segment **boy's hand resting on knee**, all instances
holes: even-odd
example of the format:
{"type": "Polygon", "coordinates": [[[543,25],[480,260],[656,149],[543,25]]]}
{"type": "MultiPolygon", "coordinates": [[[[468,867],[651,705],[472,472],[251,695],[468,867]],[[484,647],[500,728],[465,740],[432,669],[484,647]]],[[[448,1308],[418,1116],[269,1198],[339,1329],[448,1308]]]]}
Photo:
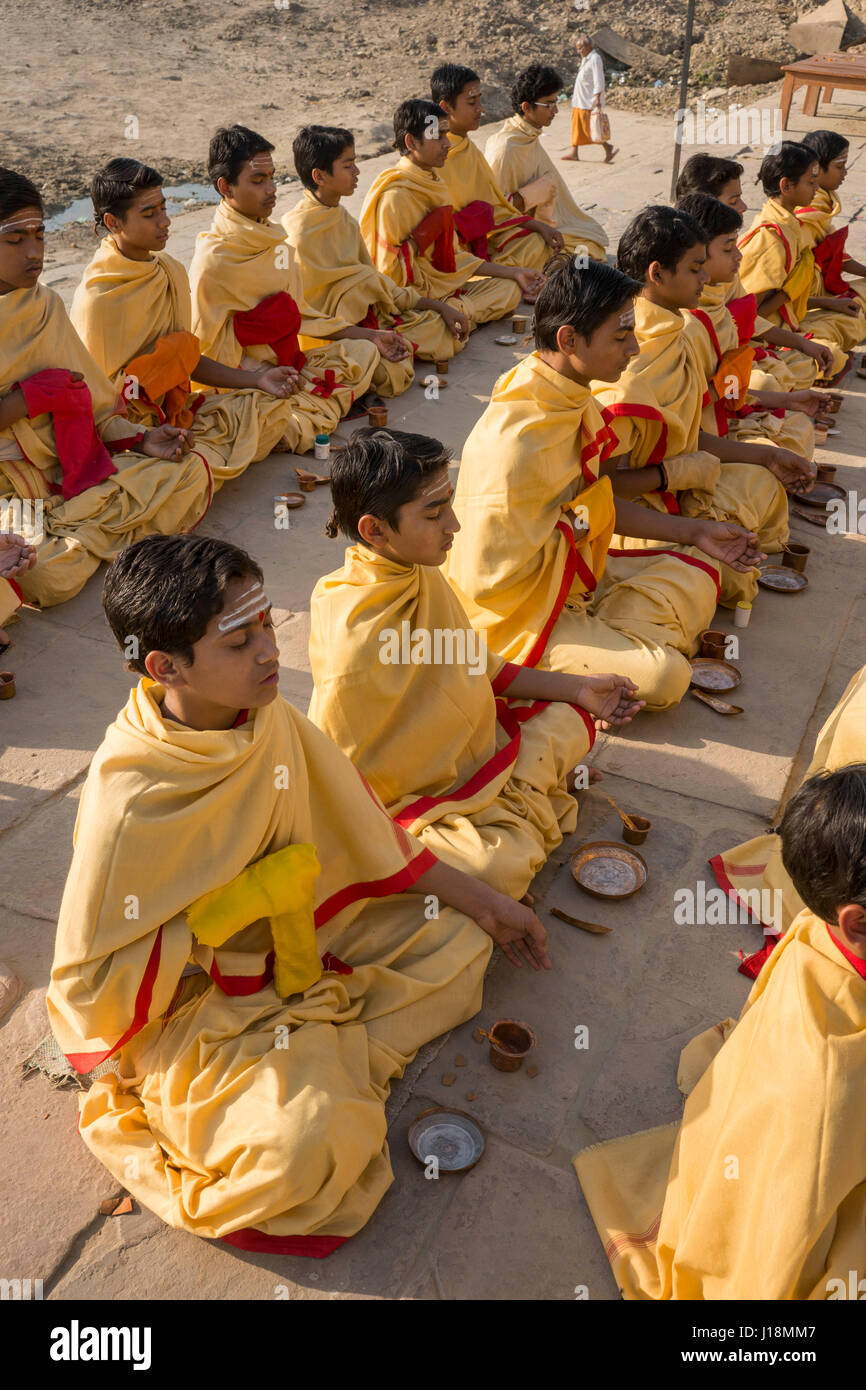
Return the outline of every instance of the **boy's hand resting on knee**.
{"type": "Polygon", "coordinates": [[[734,570],[744,573],[756,566],[767,556],[757,548],[757,535],[734,523],[705,520],[695,520],[692,525],[692,543],[710,556],[727,564],[734,570]]]}
{"type": "Polygon", "coordinates": [[[553,969],[546,949],[547,935],[545,928],[531,908],[501,893],[479,880],[438,860],[435,865],[420,877],[408,892],[433,896],[470,917],[489,935],[514,966],[521,967],[524,959],[535,969],[553,969]]]}
{"type": "Polygon", "coordinates": [[[816,467],[801,455],[790,450],[769,445],[766,449],[762,464],[772,472],[787,490],[793,489],[807,491],[811,489],[817,475],[816,467]]]}
{"type": "Polygon", "coordinates": [[[140,445],[140,451],[148,456],[165,458],[171,460],[178,460],[190,451],[191,445],[190,441],[191,431],[166,424],[146,431],[140,445]]]}
{"type": "Polygon", "coordinates": [[[601,731],[630,722],[645,705],[645,701],[634,698],[638,689],[637,685],[627,678],[614,674],[603,674],[589,677],[575,677],[577,691],[574,703],[578,704],[594,717],[596,728],[601,731]]]}

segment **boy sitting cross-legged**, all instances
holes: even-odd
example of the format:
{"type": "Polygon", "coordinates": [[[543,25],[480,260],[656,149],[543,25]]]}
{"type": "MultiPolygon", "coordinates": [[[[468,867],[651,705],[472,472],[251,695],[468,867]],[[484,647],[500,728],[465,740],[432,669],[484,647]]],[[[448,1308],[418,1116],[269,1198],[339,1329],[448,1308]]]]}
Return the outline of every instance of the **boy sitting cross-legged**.
{"type": "Polygon", "coordinates": [[[451,505],[448,451],[437,440],[400,431],[360,430],[331,467],[334,513],[328,533],[343,532],[351,543],[341,568],[318,581],[311,600],[310,656],[315,688],[309,715],[343,749],[370,782],[396,823],[415,834],[441,858],[520,898],[550,853],[575,826],[577,809],[566,783],[594,744],[596,718],[604,726],[627,723],[640,707],[633,683],[617,675],[589,677],[540,671],[510,663],[489,651],[440,571],[459,526],[451,505]]]}
{"type": "Polygon", "coordinates": [[[544,928],[530,909],[445,864],[387,815],[376,795],[341,750],[278,694],[279,654],[260,568],[244,551],[217,539],[178,536],[148,539],[123,550],[107,576],[103,603],[113,632],[141,679],[108,732],[90,767],[77,820],[74,854],[60,913],[48,1006],[54,1033],[74,1068],[84,1074],[111,1057],[117,1066],[81,1096],[80,1135],[130,1193],[172,1226],[249,1249],[324,1256],[363,1227],[392,1181],[384,1108],[390,1085],[422,1044],[473,1015],[480,1008],[483,973],[495,939],[514,963],[549,968],[544,928]]]}
{"type": "Polygon", "coordinates": [[[343,128],[312,125],[304,127],[293,140],[294,164],[305,190],[299,202],[281,219],[302,275],[305,298],[315,311],[355,324],[371,338],[381,355],[372,378],[372,387],[383,396],[396,396],[409,386],[414,376],[413,356],[430,360],[449,359],[468,342],[469,323],[465,315],[445,300],[425,297],[415,285],[399,285],[374,266],[359,225],[340,203],[354,192],[359,178],[353,133],[343,128]]]}

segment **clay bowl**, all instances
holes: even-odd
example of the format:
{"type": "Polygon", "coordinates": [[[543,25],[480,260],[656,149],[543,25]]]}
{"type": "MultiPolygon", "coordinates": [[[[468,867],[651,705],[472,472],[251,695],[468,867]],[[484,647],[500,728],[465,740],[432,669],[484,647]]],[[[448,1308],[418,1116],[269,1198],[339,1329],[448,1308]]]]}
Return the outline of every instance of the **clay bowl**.
{"type": "Polygon", "coordinates": [[[643,844],[652,828],[652,821],[645,817],[629,812],[629,818],[635,828],[633,830],[623,822],[622,827],[622,837],[624,842],[634,845],[643,844]]]}
{"type": "Polygon", "coordinates": [[[518,1070],[522,1065],[524,1059],[535,1045],[536,1039],[532,1029],[521,1021],[510,1019],[500,1019],[488,1031],[488,1038],[490,1042],[489,1058],[492,1065],[499,1070],[510,1072],[518,1070]]]}

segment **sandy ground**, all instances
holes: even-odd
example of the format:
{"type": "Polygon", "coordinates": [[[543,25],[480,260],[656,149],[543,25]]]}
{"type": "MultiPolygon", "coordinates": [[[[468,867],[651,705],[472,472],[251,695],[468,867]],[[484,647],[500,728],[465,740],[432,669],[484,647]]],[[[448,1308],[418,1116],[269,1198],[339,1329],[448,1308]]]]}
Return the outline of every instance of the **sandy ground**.
{"type": "MultiPolygon", "coordinates": [[[[60,7],[53,0],[3,0],[2,33],[5,72],[1,163],[27,173],[41,185],[51,212],[86,192],[95,167],[113,156],[128,154],[154,165],[172,180],[204,179],[208,139],[217,124],[238,121],[268,135],[290,173],[290,141],[303,123],[319,120],[353,129],[361,155],[380,153],[392,146],[392,109],[407,96],[429,96],[429,74],[442,60],[469,63],[479,71],[491,120],[511,114],[505,91],[519,70],[534,61],[554,64],[570,87],[579,63],[575,42],[578,33],[607,25],[663,56],[662,91],[653,86],[656,76],[638,68],[623,73],[622,103],[637,109],[675,110],[686,0],[585,0],[579,11],[565,0],[397,0],[177,0],[75,0],[60,7]]],[[[789,62],[796,55],[784,38],[798,6],[791,0],[698,0],[692,60],[693,94],[723,81],[729,51],[789,62]]],[[[744,88],[740,101],[762,93],[744,88]]]]}
{"type": "MultiPolygon", "coordinates": [[[[587,839],[619,838],[617,819],[597,788],[583,795],[578,830],[541,872],[532,889],[551,938],[554,973],[536,977],[498,960],[490,970],[480,1024],[504,1016],[525,1018],[538,1032],[537,1078],[493,1072],[467,1026],[425,1048],[393,1093],[388,1130],[396,1181],[366,1229],[325,1262],[242,1254],[168,1229],[144,1210],[114,1220],[98,1215],[98,1203],[118,1189],[76,1136],[76,1096],[20,1069],[47,1030],[44,996],[77,803],[86,769],[106,727],[125,700],[130,681],[101,614],[98,576],[73,602],[41,614],[25,612],[6,661],[17,673],[18,697],[0,708],[5,747],[0,761],[0,956],[24,982],[22,998],[0,1028],[0,1198],[6,1215],[0,1243],[0,1276],[42,1279],[45,1298],[230,1299],[572,1299],[579,1284],[596,1300],[618,1296],[570,1164],[582,1146],[677,1118],[681,1108],[674,1075],[681,1046],[704,1027],[739,1011],[749,986],[736,971],[737,951],[757,949],[760,933],[752,926],[688,927],[673,922],[674,892],[710,879],[706,858],[765,829],[808,760],[817,730],[864,657],[866,621],[863,538],[830,535],[794,519],[792,537],[812,547],[806,592],[792,598],[761,591],[739,649],[741,718],[725,721],[695,700],[598,741],[592,759],[608,775],[603,790],[655,823],[645,849],[650,879],[640,895],[624,904],[589,903],[569,878],[568,857],[587,839]],[[473,1110],[487,1133],[487,1153],[468,1176],[428,1182],[406,1146],[407,1125],[423,1109],[448,1102],[473,1110]],[[549,916],[554,905],[612,926],[610,936],[588,937],[549,916]],[[470,1061],[455,1088],[441,1085],[459,1051],[470,1061]],[[589,1028],[589,1048],[573,1047],[578,1025],[589,1028]]],[[[285,534],[273,530],[271,497],[292,481],[292,458],[272,455],[218,495],[202,529],[247,547],[262,561],[276,609],[284,694],[304,710],[311,690],[307,646],[309,598],[315,578],[338,564],[342,548],[322,535],[329,499],[316,492],[285,534]]],[[[563,164],[572,188],[616,238],[637,207],[665,199],[670,175],[667,120],[612,111],[622,157],[612,166],[563,164]]],[[[495,324],[481,330],[451,368],[448,391],[436,403],[415,387],[390,405],[391,424],[441,436],[458,454],[498,375],[517,354],[496,344],[495,324]]],[[[859,445],[866,432],[864,383],[846,378],[839,436],[824,453],[845,488],[862,489],[866,476],[859,445]]],[[[852,132],[852,171],[843,192],[854,255],[866,256],[865,111],[848,104],[832,116],[852,132]]],[[[62,245],[45,275],[68,302],[89,251],[62,245]]],[[[168,249],[188,264],[195,236],[210,214],[192,211],[177,219],[168,249]]],[[[385,161],[366,163],[353,210],[385,161]]],[[[554,156],[565,150],[563,123],[549,136],[554,156]]],[[[744,184],[755,208],[752,153],[744,184]]],[[[715,625],[730,631],[730,615],[723,609],[715,625]]]]}

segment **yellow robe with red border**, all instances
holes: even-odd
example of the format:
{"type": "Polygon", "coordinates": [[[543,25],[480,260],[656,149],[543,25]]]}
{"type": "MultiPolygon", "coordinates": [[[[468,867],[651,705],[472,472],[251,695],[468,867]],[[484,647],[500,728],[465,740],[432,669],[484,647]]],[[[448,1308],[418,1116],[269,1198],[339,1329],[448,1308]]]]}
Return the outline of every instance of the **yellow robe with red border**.
{"type": "Polygon", "coordinates": [[[267,343],[243,348],[234,333],[234,313],[248,311],[276,293],[288,293],[301,313],[299,344],[307,359],[301,372],[302,389],[281,402],[285,433],[293,453],[305,453],[312,448],[317,432],[332,433],[352,404],[367,391],[380,356],[370,340],[325,341],[325,335],[349,326],[341,320],[318,314],[304,299],[301,273],[282,226],[254,221],[221,202],[208,229],[197,237],[190,272],[193,313],[192,329],[200,341],[202,354],[231,367],[255,368],[262,363],[276,363],[276,353],[267,343]],[[329,371],[334,374],[333,390],[320,386],[329,371]]]}
{"type": "Polygon", "coordinates": [[[56,1040],[79,1072],[88,1072],[109,1057],[117,1064],[80,1097],[80,1134],[89,1148],[135,1198],[177,1229],[272,1253],[324,1254],[365,1225],[392,1180],[383,1101],[419,1046],[476,1013],[492,942],[469,918],[444,906],[436,920],[425,919],[423,896],[404,896],[436,858],[390,819],[362,777],[331,741],[281,698],[255,711],[242,727],[198,732],[161,717],[162,688],[145,678],[133,692],[92,762],[77,817],[74,855],[62,903],[47,1005],[56,1040]],[[293,932],[310,981],[280,999],[272,979],[274,950],[291,953],[293,932]],[[260,885],[252,900],[231,890],[239,883],[260,885]],[[201,968],[183,979],[188,962],[201,968]]]}
{"type": "Polygon", "coordinates": [[[410,239],[421,222],[437,208],[451,206],[449,188],[436,169],[421,169],[404,155],[394,167],[380,172],[365,197],[360,220],[361,231],[371,257],[378,269],[400,286],[413,286],[424,296],[448,301],[468,316],[472,327],[503,317],[517,307],[521,300],[521,289],[514,281],[484,276],[484,260],[460,249],[455,230],[453,238],[455,271],[439,269],[434,263],[435,246],[429,246],[420,256],[410,239]]]}
{"type": "MultiPolygon", "coordinates": [[[[714,857],[709,861],[718,883],[734,900],[750,909],[764,926],[785,931],[804,905],[782,863],[780,837],[773,833],[758,836],[714,857]],[[779,908],[777,921],[768,921],[774,905],[779,908]]],[[[866,762],[866,665],[850,681],[839,701],[820,731],[804,780],[823,771],[835,771],[850,764],[866,762]]]]}
{"type": "Polygon", "coordinates": [[[457,598],[438,568],[396,563],[359,544],[347,549],[342,568],[318,580],[311,598],[310,660],[315,687],[308,716],[344,750],[380,797],[392,818],[447,862],[520,899],[549,855],[575,827],[578,807],[564,785],[567,777],[591,749],[595,735],[593,719],[584,711],[563,702],[508,702],[508,686],[520,668],[488,652],[481,635],[473,631],[457,598]],[[428,661],[403,661],[414,633],[429,634],[428,661]]]}
{"type": "MultiPolygon", "coordinates": [[[[775,326],[767,319],[757,313],[750,346],[756,350],[749,381],[750,390],[790,391],[810,388],[818,374],[817,362],[797,349],[782,349],[766,342],[762,335],[775,326]]],[[[748,294],[737,273],[732,281],[705,285],[702,290],[699,307],[712,315],[714,321],[722,308],[748,294]]]]}
{"type": "Polygon", "coordinates": [[[826,310],[808,309],[808,300],[813,292],[815,266],[810,237],[793,212],[788,212],[777,199],[769,198],[738,244],[743,253],[739,272],[742,283],[748,292],[755,293],[759,301],[769,293],[784,289],[789,298],[781,307],[763,315],[773,323],[810,336],[817,342],[829,347],[833,353],[832,376],[842,371],[847,361],[847,349],[843,348],[844,328],[840,321],[844,316],[826,310]]]}
{"type": "MultiPolygon", "coordinates": [[[[93,357],[126,400],[128,418],[146,429],[158,425],[165,417],[165,391],[155,398],[128,378],[129,367],[140,357],[152,354],[168,335],[183,334],[190,338],[191,357],[198,361],[198,343],[191,331],[191,304],[189,280],[184,266],[164,252],[153,253],[147,261],[135,261],[121,254],[111,236],[104,237],[76,288],[70,315],[72,322],[93,357]]],[[[207,459],[216,486],[243,473],[249,464],[266,456],[286,434],[286,401],[251,388],[189,393],[183,423],[193,429],[195,446],[207,459]]],[[[171,387],[178,389],[185,380],[181,369],[171,387]]]]}
{"type": "Polygon", "coordinates": [[[449,189],[453,207],[458,211],[470,203],[478,201],[488,204],[493,210],[494,225],[487,237],[489,259],[497,262],[541,270],[553,254],[543,237],[520,226],[521,215],[507,200],[498,186],[488,163],[478,146],[467,136],[461,137],[448,133],[450,152],[440,175],[449,189]]]}
{"type": "Polygon", "coordinates": [[[682,1122],[603,1143],[578,1153],[573,1163],[619,1288],[628,1300],[821,1300],[863,1296],[856,1288],[866,1271],[866,981],[835,943],[826,925],[805,909],[795,920],[756,981],[733,1031],[729,1020],[692,1041],[681,1055],[679,1082],[687,1097],[682,1122]]]}
{"type": "MultiPolygon", "coordinates": [[[[15,499],[43,503],[43,532],[37,546],[37,564],[15,580],[26,602],[43,606],[55,605],[77,594],[102,561],[110,561],[122,548],[149,534],[168,534],[192,529],[206,514],[214,489],[206,459],[192,452],[176,462],[126,450],[113,454],[114,474],[66,501],[59,494],[63,473],[58,459],[52,415],[44,414],[30,420],[26,416],[0,432],[0,511],[15,499]]],[[[90,392],[96,431],[105,443],[133,437],[140,429],[124,417],[124,402],[83,345],[56,293],[38,284],[33,288],[12,291],[0,297],[0,397],[10,392],[17,382],[49,368],[81,373],[90,392]]]]}
{"type": "MultiPolygon", "coordinates": [[[[685,314],[665,309],[640,296],[635,301],[635,330],[640,350],[615,384],[598,383],[594,389],[597,400],[610,414],[618,438],[613,457],[629,454],[632,469],[664,461],[671,491],[650,493],[637,500],[660,511],[722,521],[732,521],[757,532],[762,549],[779,549],[787,536],[787,498],[783,487],[769,470],[752,464],[722,463],[700,447],[699,432],[709,425],[703,414],[709,402],[708,386],[712,351],[709,338],[696,321],[687,325],[685,314]]],[[[724,564],[721,568],[721,603],[732,608],[739,601],[751,601],[757,593],[757,570],[743,574],[724,564]]],[[[635,541],[631,544],[655,550],[660,543],[635,541]]]]}
{"type": "MultiPolygon", "coordinates": [[[[420,310],[415,307],[422,294],[414,286],[399,286],[374,266],[357,221],[340,205],[331,207],[321,204],[312,192],[306,189],[298,203],[281,219],[289,242],[295,251],[307,303],[320,314],[360,325],[372,310],[382,329],[397,331],[413,345],[414,355],[427,360],[449,360],[466,345],[451,332],[441,315],[432,310],[420,310]]],[[[380,356],[371,384],[381,395],[397,396],[411,384],[414,374],[412,357],[394,363],[380,356]]]]}
{"type": "Polygon", "coordinates": [[[540,180],[552,181],[553,197],[551,202],[535,209],[534,216],[559,228],[570,255],[584,250],[590,259],[604,260],[609,238],[603,227],[578,206],[541,140],[542,132],[525,120],[524,116],[516,114],[505,121],[489,138],[485,147],[485,155],[496,183],[508,199],[515,193],[540,180]]]}
{"type": "Polygon", "coordinates": [[[489,405],[466,440],[454,502],[461,528],[446,564],[446,574],[474,627],[486,633],[489,646],[510,661],[577,674],[615,672],[635,681],[649,709],[664,709],[678,702],[688,689],[691,672],[687,657],[696,651],[698,634],[710,624],[720,591],[717,564],[701,554],[675,550],[645,551],[631,544],[607,554],[616,518],[609,478],[598,479],[598,466],[615,445],[615,436],[588,390],[556,371],[536,351],[496,381],[489,405]]]}
{"type": "MultiPolygon", "coordinates": [[[[841,202],[836,193],[818,187],[810,206],[796,209],[796,217],[803,231],[803,244],[813,250],[826,237],[834,232],[833,221],[842,211],[841,202]]],[[[839,316],[839,329],[842,334],[844,347],[851,348],[861,343],[866,335],[866,279],[859,277],[846,280],[858,303],[860,312],[854,317],[839,316]]],[[[812,292],[813,296],[824,296],[834,294],[826,286],[821,268],[816,261],[812,292]]]]}

